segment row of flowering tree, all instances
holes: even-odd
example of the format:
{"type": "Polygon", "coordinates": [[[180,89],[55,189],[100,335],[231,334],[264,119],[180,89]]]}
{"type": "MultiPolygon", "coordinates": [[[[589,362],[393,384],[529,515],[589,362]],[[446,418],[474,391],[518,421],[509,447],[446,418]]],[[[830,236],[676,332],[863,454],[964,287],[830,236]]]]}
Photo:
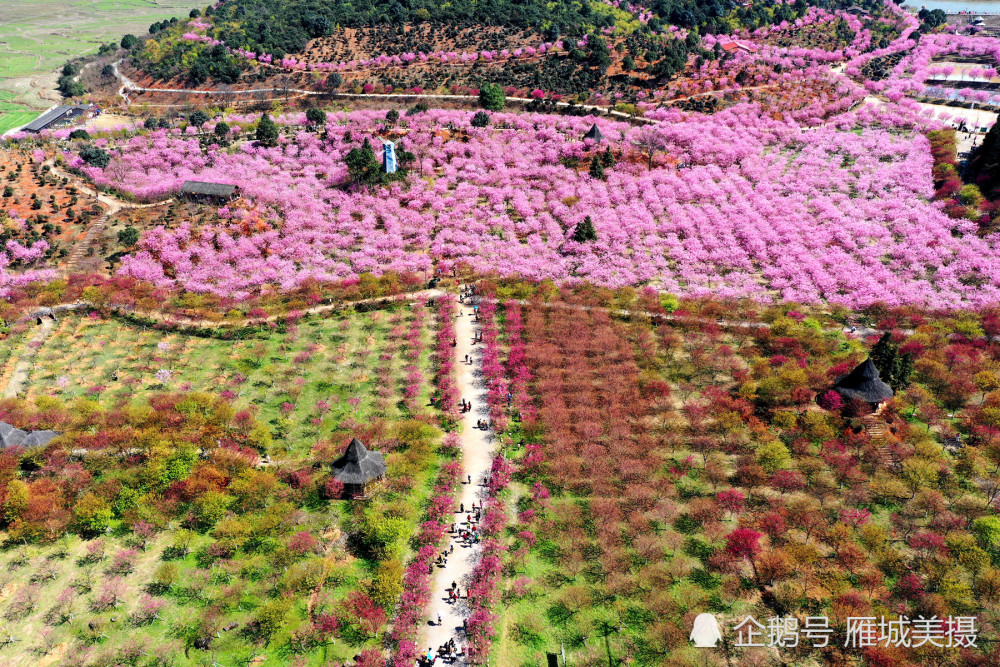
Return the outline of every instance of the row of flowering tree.
{"type": "MultiPolygon", "coordinates": [[[[730,626],[748,614],[765,624],[770,617],[825,615],[841,643],[822,659],[834,661],[851,653],[843,644],[850,616],[943,618],[943,633],[956,618],[977,614],[981,634],[993,622],[1000,572],[996,571],[997,428],[1000,380],[988,368],[1000,350],[985,334],[996,331],[996,315],[897,313],[872,308],[868,313],[880,326],[915,326],[915,333],[896,332],[889,337],[900,354],[910,355],[914,371],[885,370],[882,375],[898,389],[871,431],[868,407],[826,398],[833,381],[861,362],[878,337],[850,345],[821,331],[817,321],[785,305],[761,313],[770,327],[721,329],[703,319],[726,311],[720,304],[685,304],[674,320],[604,322],[601,307],[628,304],[633,312],[661,313],[653,295],[581,289],[528,308],[525,327],[539,422],[524,424],[525,449],[518,456],[518,517],[507,538],[504,652],[528,661],[561,639],[601,633],[600,623],[610,624],[609,646],[590,639],[573,647],[574,658],[596,660],[621,657],[652,663],[683,652],[695,614],[708,609],[730,626]],[[613,422],[597,422],[633,381],[641,395],[613,422]],[[590,364],[614,367],[632,361],[632,374],[608,379],[590,364]],[[599,352],[572,333],[587,329],[599,352]],[[689,306],[702,317],[684,319],[689,306]],[[544,618],[538,618],[538,600],[544,600],[544,618]]],[[[890,665],[934,659],[946,650],[932,645],[892,646],[881,640],[863,649],[868,659],[890,665]]],[[[951,643],[957,659],[975,664],[992,659],[996,650],[951,643]]],[[[786,660],[804,660],[818,654],[808,645],[778,647],[786,660]]],[[[716,649],[719,660],[750,661],[760,656],[730,647],[716,649]]]]}
{"type": "MultiPolygon", "coordinates": [[[[439,449],[447,459],[437,476],[424,521],[411,541],[411,548],[416,552],[403,573],[402,591],[393,621],[390,636],[395,646],[392,659],[394,665],[401,667],[412,665],[420,653],[416,641],[431,595],[434,561],[447,541],[447,529],[453,518],[456,497],[463,474],[458,433],[453,431],[448,431],[439,449]]],[[[456,406],[457,398],[454,394],[454,329],[455,300],[450,294],[437,297],[435,315],[437,328],[434,361],[436,393],[433,400],[445,428],[454,428],[457,421],[456,406]]]]}
{"type": "MultiPolygon", "coordinates": [[[[567,282],[586,280],[612,287],[656,281],[665,289],[685,295],[739,296],[864,306],[879,300],[936,307],[985,304],[997,300],[996,240],[975,235],[975,223],[953,220],[930,200],[934,188],[928,142],[922,137],[873,128],[857,133],[842,132],[837,123],[804,131],[796,121],[762,116],[757,105],[740,105],[709,117],[672,110],[658,114],[659,126],[634,128],[621,123],[598,121],[618,161],[602,181],[583,170],[600,148],[580,140],[592,120],[537,115],[493,114],[494,127],[471,128],[471,112],[440,110],[412,116],[404,143],[416,157],[415,169],[439,172],[433,183],[417,178],[374,193],[344,191],[344,155],[364,137],[378,132],[385,114],[369,111],[328,115],[327,140],[305,131],[271,149],[246,145],[233,153],[161,132],[138,136],[113,150],[123,166],[120,173],[81,164],[75,155],[67,158],[102,186],[114,184],[143,198],[160,199],[189,178],[239,183],[253,209],[226,209],[218,222],[155,228],[144,234],[139,250],[123,259],[122,273],[157,284],[238,297],[270,285],[294,287],[308,280],[335,280],[369,272],[426,272],[435,260],[445,266],[463,261],[478,270],[567,282]],[[594,240],[577,241],[576,228],[589,216],[596,232],[594,240]],[[247,215],[265,221],[263,226],[242,224],[247,215]]],[[[863,107],[843,124],[914,122],[913,116],[863,107]]]]}
{"type": "Polygon", "coordinates": [[[500,592],[503,567],[503,558],[506,548],[503,537],[507,524],[507,510],[503,492],[510,483],[514,467],[501,453],[493,459],[489,475],[488,498],[484,504],[479,528],[482,538],[480,557],[471,574],[467,593],[470,615],[467,621],[467,641],[468,655],[472,664],[486,664],[497,632],[497,608],[500,601],[500,592]]]}

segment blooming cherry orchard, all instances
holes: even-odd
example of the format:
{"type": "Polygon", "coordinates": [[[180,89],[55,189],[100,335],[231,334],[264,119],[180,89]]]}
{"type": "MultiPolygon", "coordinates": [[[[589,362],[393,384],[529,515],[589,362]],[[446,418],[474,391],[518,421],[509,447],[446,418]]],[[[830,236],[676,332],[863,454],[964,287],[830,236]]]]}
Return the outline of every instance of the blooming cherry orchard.
{"type": "MultiPolygon", "coordinates": [[[[139,251],[123,259],[122,273],[158,284],[239,297],[271,284],[289,289],[309,279],[344,279],[366,272],[423,271],[464,261],[479,270],[562,282],[586,280],[610,287],[647,284],[681,294],[865,305],[880,300],[937,307],[978,305],[997,301],[1000,265],[995,239],[976,237],[974,224],[950,219],[934,202],[928,141],[922,136],[872,127],[856,134],[825,125],[804,130],[794,120],[763,118],[754,105],[740,105],[711,116],[661,110],[658,125],[641,128],[603,120],[599,124],[613,151],[623,157],[602,181],[566,164],[584,163],[602,149],[580,139],[593,120],[530,114],[493,114],[494,127],[471,128],[471,112],[438,110],[412,117],[405,141],[427,178],[415,177],[373,193],[345,189],[344,155],[364,137],[376,134],[380,112],[331,113],[328,141],[303,131],[272,149],[246,144],[230,152],[214,146],[203,152],[196,139],[161,132],[132,138],[111,150],[121,153],[128,168],[122,187],[139,198],[157,200],[177,191],[185,179],[239,184],[250,205],[224,207],[213,224],[160,227],[145,233],[139,251]],[[574,241],[575,228],[589,215],[597,232],[595,241],[574,241]],[[651,171],[640,149],[653,132],[665,150],[656,152],[651,171]]],[[[108,173],[70,161],[100,185],[111,185],[108,173]]],[[[301,116],[279,118],[279,122],[303,123],[301,116]]]]}
{"type": "MultiPolygon", "coordinates": [[[[39,267],[40,262],[49,246],[47,242],[43,240],[37,241],[29,245],[25,245],[14,240],[8,240],[0,253],[0,298],[7,296],[11,289],[36,281],[43,281],[50,280],[56,277],[56,271],[39,267]],[[17,272],[7,271],[15,262],[29,269],[17,272]]],[[[14,216],[10,215],[4,218],[7,225],[17,228],[24,228],[24,223],[14,216]]],[[[4,219],[1,215],[0,220],[4,219]]]]}

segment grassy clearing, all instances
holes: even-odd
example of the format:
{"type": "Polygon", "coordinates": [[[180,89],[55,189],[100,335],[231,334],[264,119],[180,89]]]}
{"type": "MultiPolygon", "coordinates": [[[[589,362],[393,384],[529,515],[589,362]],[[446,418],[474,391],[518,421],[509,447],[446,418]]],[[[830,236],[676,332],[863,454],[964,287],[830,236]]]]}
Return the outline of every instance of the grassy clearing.
{"type": "Polygon", "coordinates": [[[0,77],[11,77],[18,76],[30,70],[34,66],[38,59],[30,55],[17,55],[5,54],[0,56],[0,77]]]}
{"type": "Polygon", "coordinates": [[[30,111],[0,111],[0,135],[7,131],[25,124],[29,122],[38,116],[38,112],[30,111]]]}
{"type": "MultiPolygon", "coordinates": [[[[13,667],[60,664],[70,654],[81,664],[152,664],[136,655],[170,655],[177,665],[237,664],[318,666],[349,661],[361,650],[380,646],[380,639],[352,625],[356,619],[344,610],[344,598],[398,576],[384,562],[403,563],[409,558],[407,538],[415,532],[444,457],[433,450],[439,431],[410,417],[428,412],[425,380],[421,396],[403,398],[417,368],[428,372],[434,320],[425,310],[398,307],[394,310],[313,319],[262,330],[255,340],[230,342],[165,333],[89,316],[64,316],[41,351],[28,397],[51,406],[55,397],[82,410],[106,409],[142,413],[144,398],[162,391],[234,389],[234,408],[255,407],[276,438],[269,452],[275,464],[253,474],[283,481],[277,490],[264,484],[244,494],[233,484],[225,490],[239,501],[210,525],[191,526],[182,521],[197,503],[193,485],[216,475],[212,458],[196,463],[187,481],[137,501],[136,494],[151,493],[141,462],[106,459],[96,451],[76,465],[116,498],[108,532],[99,539],[84,539],[72,533],[49,544],[20,544],[0,531],[0,626],[19,640],[0,649],[0,664],[13,667]],[[366,444],[384,453],[389,472],[367,501],[329,500],[318,491],[328,474],[328,462],[342,450],[347,432],[371,428],[366,444]],[[379,555],[346,541],[371,514],[394,520],[400,532],[391,555],[379,555]],[[342,618],[339,631],[318,644],[297,645],[292,634],[312,627],[312,618],[329,614],[342,618]],[[143,536],[136,528],[134,513],[180,501],[179,510],[153,520],[157,531],[143,536]],[[289,602],[273,632],[262,636],[253,621],[283,600],[289,602]],[[333,445],[313,447],[328,428],[334,429],[333,445]],[[120,572],[113,563],[131,550],[130,565],[120,572]],[[319,414],[311,405],[322,398],[332,406],[319,414]],[[212,645],[197,649],[194,640],[207,638],[212,645]],[[155,378],[155,371],[167,369],[171,379],[155,378]],[[105,390],[91,391],[94,382],[108,382],[105,390]],[[292,398],[297,402],[291,410],[281,408],[292,398]]],[[[12,331],[0,346],[0,386],[36,328],[32,325],[12,331]]]]}
{"type": "MultiPolygon", "coordinates": [[[[376,312],[360,315],[307,320],[277,333],[262,332],[259,339],[240,341],[226,341],[167,333],[84,316],[65,317],[38,356],[27,395],[29,399],[53,392],[68,400],[87,396],[109,406],[157,391],[193,390],[213,393],[228,392],[237,407],[255,407],[278,441],[285,443],[291,455],[305,454],[318,436],[346,418],[363,419],[378,411],[391,420],[404,415],[403,403],[389,403],[388,396],[401,396],[407,382],[399,345],[404,315],[376,312]],[[390,377],[380,376],[376,369],[386,362],[386,356],[392,359],[390,377]],[[378,395],[380,386],[392,391],[380,399],[378,395]],[[323,400],[329,407],[316,407],[323,400]]],[[[427,378],[430,374],[426,352],[418,368],[427,378]]],[[[426,386],[419,404],[429,402],[426,386]]]]}
{"type": "MultiPolygon", "coordinates": [[[[95,53],[102,43],[119,41],[124,34],[145,35],[151,23],[174,17],[185,18],[192,8],[204,9],[206,3],[202,0],[75,0],[68,2],[61,0],[12,0],[4,3],[0,18],[0,81],[10,90],[0,92],[0,99],[15,99],[43,108],[47,101],[38,98],[37,90],[23,81],[2,81],[31,76],[34,87],[40,84],[37,77],[55,70],[68,60],[95,53]],[[7,97],[11,91],[15,97],[7,97]]],[[[54,87],[54,81],[46,81],[41,85],[54,87]]]]}

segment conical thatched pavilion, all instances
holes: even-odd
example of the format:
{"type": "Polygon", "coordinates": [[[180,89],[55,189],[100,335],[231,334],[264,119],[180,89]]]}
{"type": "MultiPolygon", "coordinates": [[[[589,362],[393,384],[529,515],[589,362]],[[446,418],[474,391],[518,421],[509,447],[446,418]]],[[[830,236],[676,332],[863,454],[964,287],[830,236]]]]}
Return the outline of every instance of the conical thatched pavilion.
{"type": "Polygon", "coordinates": [[[845,400],[857,399],[872,404],[875,408],[894,395],[892,388],[881,380],[877,369],[871,359],[867,359],[848,374],[837,378],[833,387],[845,400]]]}
{"type": "Polygon", "coordinates": [[[344,484],[345,492],[351,495],[365,495],[369,485],[382,479],[388,469],[380,453],[368,450],[356,437],[349,444],[344,455],[332,463],[333,476],[344,484]]]}
{"type": "Polygon", "coordinates": [[[598,143],[599,143],[603,140],[603,136],[596,124],[592,124],[592,125],[588,132],[584,135],[583,140],[590,139],[598,143]]]}

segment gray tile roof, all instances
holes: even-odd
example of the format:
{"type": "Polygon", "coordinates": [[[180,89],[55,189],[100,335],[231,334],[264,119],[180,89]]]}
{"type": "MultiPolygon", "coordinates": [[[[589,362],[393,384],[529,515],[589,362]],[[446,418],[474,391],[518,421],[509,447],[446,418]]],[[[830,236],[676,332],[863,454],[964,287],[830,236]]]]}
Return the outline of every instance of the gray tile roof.
{"type": "Polygon", "coordinates": [[[89,104],[83,105],[61,105],[47,112],[26,125],[22,129],[26,131],[37,132],[45,129],[51,124],[59,120],[64,116],[73,111],[77,111],[81,112],[88,111],[93,107],[89,104]]]}
{"type": "Polygon", "coordinates": [[[190,194],[216,196],[229,197],[234,193],[236,186],[231,184],[214,183],[197,181],[185,181],[181,189],[182,194],[190,194]]]}

